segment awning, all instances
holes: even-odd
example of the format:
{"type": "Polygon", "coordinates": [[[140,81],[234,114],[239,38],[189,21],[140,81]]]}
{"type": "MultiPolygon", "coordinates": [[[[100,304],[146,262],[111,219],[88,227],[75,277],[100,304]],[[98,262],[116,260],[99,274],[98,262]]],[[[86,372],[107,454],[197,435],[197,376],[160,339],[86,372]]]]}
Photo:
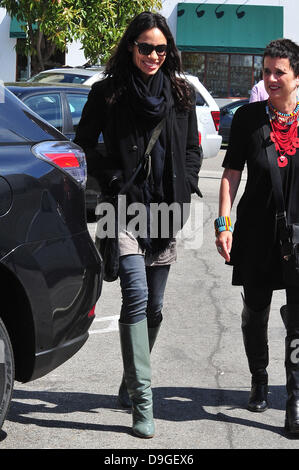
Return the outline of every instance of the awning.
{"type": "Polygon", "coordinates": [[[283,37],[283,7],[268,6],[212,4],[202,3],[178,3],[177,12],[177,27],[176,44],[180,51],[193,51],[235,53],[262,54],[266,45],[272,40],[283,37]]]}
{"type": "MultiPolygon", "coordinates": [[[[10,27],[10,38],[26,38],[26,23],[21,21],[19,21],[14,17],[11,18],[10,27]]],[[[37,25],[35,24],[33,24],[33,29],[37,29],[37,25]]]]}

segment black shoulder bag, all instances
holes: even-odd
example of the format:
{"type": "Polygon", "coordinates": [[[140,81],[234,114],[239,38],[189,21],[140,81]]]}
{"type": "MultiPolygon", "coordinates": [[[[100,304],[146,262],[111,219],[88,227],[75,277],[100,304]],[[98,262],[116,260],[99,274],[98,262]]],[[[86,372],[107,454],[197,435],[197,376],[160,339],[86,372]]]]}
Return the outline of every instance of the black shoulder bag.
{"type": "Polygon", "coordinates": [[[284,201],[281,177],[277,161],[277,154],[274,143],[269,139],[270,135],[269,126],[265,125],[264,124],[263,129],[266,145],[266,150],[269,164],[273,190],[273,194],[276,207],[276,216],[277,228],[281,246],[281,256],[283,275],[283,279],[286,285],[291,286],[299,286],[299,223],[288,224],[284,201]]]}
{"type": "MultiPolygon", "coordinates": [[[[100,199],[99,204],[105,202],[113,205],[113,211],[115,219],[115,237],[109,237],[106,235],[103,239],[95,235],[95,244],[102,258],[102,265],[103,279],[108,282],[113,282],[118,278],[119,268],[119,254],[118,231],[118,196],[125,194],[129,189],[140,172],[142,168],[145,173],[145,180],[149,177],[151,170],[151,151],[159,136],[162,130],[165,121],[165,117],[154,129],[144,154],[130,179],[126,182],[117,195],[111,196],[104,196],[100,199]]],[[[98,221],[100,220],[101,216],[99,216],[98,221]]]]}

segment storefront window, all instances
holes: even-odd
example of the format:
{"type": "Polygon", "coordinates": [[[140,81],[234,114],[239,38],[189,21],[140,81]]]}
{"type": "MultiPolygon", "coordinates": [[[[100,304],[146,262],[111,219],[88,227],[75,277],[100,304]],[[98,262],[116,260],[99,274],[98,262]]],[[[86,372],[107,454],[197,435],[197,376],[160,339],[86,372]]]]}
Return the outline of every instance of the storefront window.
{"type": "Polygon", "coordinates": [[[262,67],[263,69],[262,62],[262,57],[260,56],[254,56],[254,83],[256,83],[262,79],[262,67]]]}
{"type": "Polygon", "coordinates": [[[228,70],[229,72],[228,63],[229,58],[227,54],[207,54],[205,85],[206,87],[213,96],[222,97],[227,96],[228,82],[228,70]]]}
{"type": "Polygon", "coordinates": [[[197,76],[200,80],[214,97],[224,98],[229,97],[248,97],[252,87],[259,79],[262,66],[262,56],[243,54],[198,53],[196,52],[182,52],[182,59],[184,71],[193,75],[197,76]]]}
{"type": "Polygon", "coordinates": [[[252,68],[253,56],[249,55],[244,55],[232,54],[230,57],[230,86],[229,95],[236,97],[247,97],[250,93],[252,86],[252,68]]]}
{"type": "Polygon", "coordinates": [[[187,52],[183,54],[184,60],[184,71],[192,75],[197,76],[202,83],[204,82],[205,64],[205,56],[204,54],[192,53],[187,52]]]}

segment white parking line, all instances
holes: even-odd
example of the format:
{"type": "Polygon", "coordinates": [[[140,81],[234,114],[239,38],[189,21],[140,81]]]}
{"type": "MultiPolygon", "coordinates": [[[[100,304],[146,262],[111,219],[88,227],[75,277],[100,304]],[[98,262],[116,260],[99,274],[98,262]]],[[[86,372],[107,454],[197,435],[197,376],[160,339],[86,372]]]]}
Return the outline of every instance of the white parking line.
{"type": "Polygon", "coordinates": [[[105,333],[118,330],[118,325],[119,315],[113,315],[115,316],[110,316],[98,318],[95,319],[93,323],[105,322],[109,322],[108,326],[105,328],[104,328],[97,330],[90,330],[89,332],[90,334],[105,333]]]}

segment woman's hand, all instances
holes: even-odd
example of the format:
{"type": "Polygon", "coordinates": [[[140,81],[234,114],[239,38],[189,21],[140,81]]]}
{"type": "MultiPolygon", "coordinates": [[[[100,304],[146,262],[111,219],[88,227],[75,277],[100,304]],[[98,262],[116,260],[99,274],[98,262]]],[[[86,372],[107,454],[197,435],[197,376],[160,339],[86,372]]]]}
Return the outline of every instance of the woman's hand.
{"type": "MultiPolygon", "coordinates": [[[[230,217],[231,208],[233,204],[240,183],[241,177],[241,171],[237,170],[229,169],[224,169],[223,173],[220,187],[219,200],[219,217],[230,217]]],[[[226,261],[230,261],[230,253],[232,245],[232,231],[227,230],[220,232],[216,239],[216,243],[217,249],[219,253],[226,261]]]]}
{"type": "Polygon", "coordinates": [[[226,261],[230,261],[230,254],[232,243],[232,232],[228,231],[222,231],[217,237],[215,242],[217,249],[219,253],[226,261]]]}

